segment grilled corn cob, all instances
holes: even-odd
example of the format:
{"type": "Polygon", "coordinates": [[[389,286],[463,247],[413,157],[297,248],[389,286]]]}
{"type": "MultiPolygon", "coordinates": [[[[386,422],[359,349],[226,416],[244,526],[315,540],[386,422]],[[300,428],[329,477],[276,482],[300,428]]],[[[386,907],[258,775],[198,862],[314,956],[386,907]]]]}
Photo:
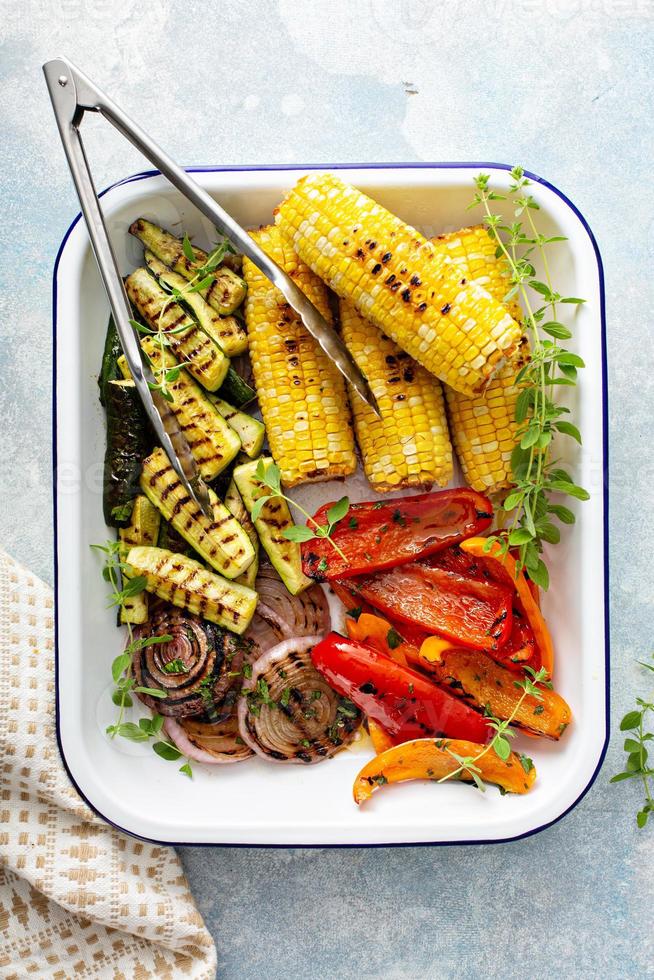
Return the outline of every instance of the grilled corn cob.
{"type": "Polygon", "coordinates": [[[223,383],[230,365],[229,359],[220,348],[198,325],[195,321],[161,286],[145,268],[140,268],[127,277],[125,284],[127,295],[152,331],[162,330],[166,335],[166,342],[177,359],[185,363],[190,374],[206,388],[211,391],[217,390],[223,383]]]}
{"type": "Polygon", "coordinates": [[[279,208],[276,222],[301,259],[341,297],[352,302],[359,311],[434,375],[469,396],[484,388],[492,376],[512,354],[520,338],[520,328],[505,309],[478,284],[470,282],[445,256],[419,233],[366,196],[330,174],[312,174],[301,179],[279,208]]]}
{"type": "MultiPolygon", "coordinates": [[[[528,356],[528,340],[523,336],[518,355],[495,375],[484,392],[470,398],[446,386],[445,391],[452,438],[466,482],[477,491],[493,492],[508,488],[512,482],[511,454],[516,444],[518,426],[515,420],[515,409],[519,388],[514,384],[515,375],[528,356]]],[[[461,275],[479,283],[501,303],[509,289],[508,279],[503,273],[503,263],[495,255],[496,245],[484,226],[478,225],[433,238],[433,243],[459,268],[461,275]]],[[[517,302],[511,301],[506,305],[514,320],[520,322],[523,315],[517,302]]]]}
{"type": "Polygon", "coordinates": [[[351,304],[340,300],[341,331],[343,340],[368,382],[377,400],[381,415],[381,420],[357,394],[349,393],[356,434],[366,475],[373,488],[379,492],[434,484],[445,485],[452,477],[452,449],[448,431],[443,394],[440,382],[368,321],[364,320],[351,304]]]}
{"type": "Polygon", "coordinates": [[[446,256],[450,262],[460,268],[462,275],[481,286],[495,299],[506,307],[514,320],[520,324],[522,317],[522,312],[518,303],[514,299],[505,304],[505,297],[510,287],[510,282],[505,272],[505,263],[496,256],[496,244],[489,234],[485,225],[476,225],[441,235],[431,239],[437,250],[446,256]]]}
{"type": "MultiPolygon", "coordinates": [[[[282,482],[288,487],[303,483],[349,476],[356,468],[356,457],[343,378],[316,341],[307,332],[299,317],[256,266],[246,258],[243,265],[243,271],[248,287],[245,309],[251,359],[260,406],[272,454],[281,471],[282,482]]],[[[269,226],[251,234],[266,253],[281,265],[327,319],[331,319],[326,289],[323,284],[298,258],[275,226],[269,226]]]]}
{"type": "Polygon", "coordinates": [[[167,550],[153,547],[137,546],[130,549],[126,560],[131,577],[142,576],[146,579],[146,589],[177,606],[240,635],[247,629],[257,604],[257,593],[244,585],[230,581],[207,569],[196,560],[167,550]]]}

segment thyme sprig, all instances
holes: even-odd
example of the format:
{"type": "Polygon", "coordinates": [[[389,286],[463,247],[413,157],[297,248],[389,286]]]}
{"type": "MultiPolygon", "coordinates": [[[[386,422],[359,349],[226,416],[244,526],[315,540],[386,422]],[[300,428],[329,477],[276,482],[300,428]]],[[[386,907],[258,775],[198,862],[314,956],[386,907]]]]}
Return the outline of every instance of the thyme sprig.
{"type": "MultiPolygon", "coordinates": [[[[515,737],[516,732],[509,727],[516,717],[526,698],[530,696],[539,701],[543,701],[543,694],[537,685],[551,689],[552,685],[548,678],[548,673],[544,667],[536,671],[525,665],[526,676],[521,680],[515,680],[514,685],[523,691],[507,719],[501,720],[486,712],[488,725],[494,730],[495,734],[488,744],[475,756],[462,756],[454,752],[443,742],[443,747],[459,764],[457,768],[438,780],[439,784],[467,773],[480,790],[485,791],[485,787],[478,762],[492,750],[502,761],[506,761],[511,753],[510,739],[515,737]]],[[[522,755],[518,758],[525,771],[529,772],[533,767],[533,762],[529,757],[522,755]]]]}
{"type": "Polygon", "coordinates": [[[255,472],[257,480],[272,492],[262,495],[257,498],[252,509],[251,515],[253,522],[258,519],[266,502],[276,497],[282,499],[296,507],[312,526],[296,525],[283,531],[283,536],[288,540],[299,543],[318,538],[325,538],[343,560],[347,561],[345,554],[331,536],[333,529],[348,513],[350,506],[349,497],[343,497],[332,506],[327,513],[327,521],[326,525],[321,525],[300,505],[294,500],[285,495],[281,488],[281,476],[279,467],[273,462],[266,465],[264,460],[260,459],[255,472]]]}
{"type": "MultiPolygon", "coordinates": [[[[634,778],[641,780],[644,794],[644,803],[636,815],[637,827],[644,828],[651,814],[654,814],[654,769],[649,761],[647,742],[654,742],[654,732],[646,731],[647,715],[654,715],[654,703],[641,698],[636,698],[637,708],[628,712],[623,718],[620,724],[620,731],[627,733],[624,743],[624,750],[627,755],[625,769],[611,778],[610,782],[615,783],[634,778]]],[[[654,663],[639,662],[642,667],[654,674],[654,663]]]]}
{"type": "MultiPolygon", "coordinates": [[[[125,710],[133,705],[132,693],[162,699],[166,697],[166,692],[159,689],[137,685],[132,672],[132,657],[135,652],[148,646],[169,642],[174,638],[168,634],[151,637],[134,638],[131,622],[126,622],[129,637],[129,641],[123,652],[112,662],[111,672],[115,687],[112,693],[112,700],[119,710],[116,722],[106,728],[107,735],[112,739],[119,736],[135,742],[148,741],[152,738],[157,739],[152,744],[153,751],[164,759],[174,761],[184,756],[173,744],[159,737],[165,719],[155,712],[151,718],[140,718],[138,724],[124,721],[125,710]]],[[[90,546],[105,556],[101,575],[111,588],[108,607],[123,609],[128,599],[144,591],[146,579],[140,576],[125,579],[124,572],[127,566],[121,557],[122,542],[109,540],[102,545],[94,544],[90,546]]],[[[187,759],[178,770],[192,779],[191,761],[187,759]]]]}
{"type": "Polygon", "coordinates": [[[511,183],[506,195],[491,189],[489,174],[479,174],[475,179],[476,192],[470,207],[481,207],[488,232],[497,244],[496,257],[504,262],[508,287],[504,302],[520,297],[524,311],[524,325],[530,337],[531,357],[517,373],[515,383],[520,389],[515,408],[518,440],[511,457],[514,488],[505,499],[501,511],[505,514],[512,512],[506,534],[489,539],[488,549],[498,540],[505,554],[510,547],[518,550],[518,569],[525,568],[533,581],[546,590],[549,584],[548,570],[541,556],[544,542],[557,543],[561,533],[554,519],[563,524],[575,523],[574,512],[554,499],[554,494],[563,494],[583,501],[590,497],[552,457],[552,442],[555,435],[566,435],[581,444],[580,430],[567,418],[571,410],[553,401],[556,387],[576,385],[578,370],[584,367],[583,358],[558,343],[572,338],[572,331],[559,318],[560,305],[580,305],[584,299],[562,295],[554,289],[547,247],[566,240],[563,236],[547,237],[538,231],[533,217],[539,206],[528,190],[530,183],[519,166],[511,171],[511,183]],[[492,202],[507,199],[513,204],[515,221],[509,223],[492,210],[492,202]],[[536,256],[540,258],[545,280],[537,279],[534,263],[536,256]]]}

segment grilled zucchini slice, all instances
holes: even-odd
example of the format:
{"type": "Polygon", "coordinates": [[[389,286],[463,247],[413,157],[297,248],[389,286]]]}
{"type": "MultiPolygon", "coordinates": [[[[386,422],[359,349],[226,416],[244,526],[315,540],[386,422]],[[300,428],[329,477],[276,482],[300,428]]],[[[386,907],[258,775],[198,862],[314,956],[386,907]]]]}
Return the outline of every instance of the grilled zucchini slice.
{"type": "MultiPolygon", "coordinates": [[[[312,581],[303,574],[300,545],[283,537],[283,530],[295,526],[286,501],[279,497],[275,497],[265,503],[258,518],[254,523],[262,545],[289,592],[294,596],[312,585],[312,581]]],[[[251,512],[257,498],[270,492],[255,478],[259,459],[238,466],[234,469],[233,478],[249,513],[251,512]]],[[[263,457],[265,467],[273,462],[271,457],[263,457]]]]}
{"type": "Polygon", "coordinates": [[[243,324],[235,317],[230,315],[220,316],[197,291],[188,291],[188,281],[182,276],[170,269],[150,251],[146,249],[144,257],[148,267],[161,283],[169,287],[183,292],[182,303],[190,308],[202,329],[230,358],[244,353],[248,346],[247,333],[243,324]]]}
{"type": "Polygon", "coordinates": [[[166,335],[167,344],[177,360],[184,363],[189,373],[209,391],[215,391],[220,388],[224,381],[230,366],[229,359],[213,340],[205,334],[192,317],[159,284],[146,268],[140,268],[126,278],[125,287],[130,300],[149,328],[155,331],[162,330],[166,335]]]}
{"type": "MultiPolygon", "coordinates": [[[[150,251],[162,262],[187,280],[194,279],[210,257],[202,250],[193,246],[194,261],[190,261],[184,253],[183,242],[158,226],[140,217],[130,227],[129,232],[141,240],[146,248],[150,251]]],[[[231,314],[240,306],[247,292],[246,282],[233,271],[225,266],[220,266],[213,271],[213,282],[205,289],[200,291],[200,295],[221,315],[231,314]]]]}
{"type": "Polygon", "coordinates": [[[257,593],[244,585],[230,581],[207,569],[196,560],[162,549],[144,546],[137,546],[130,549],[126,560],[130,576],[144,576],[147,590],[172,603],[237,634],[241,634],[247,629],[257,605],[257,593]]]}
{"type": "MultiPolygon", "coordinates": [[[[167,383],[171,398],[170,407],[176,416],[188,442],[203,479],[210,481],[231,463],[240,450],[240,440],[237,434],[214,408],[206,396],[185,370],[181,370],[177,379],[167,383]]],[[[158,344],[150,336],[141,340],[142,348],[150,360],[156,375],[163,367],[174,367],[177,363],[172,354],[166,350],[163,358],[158,344]]],[[[121,356],[119,363],[123,374],[129,377],[129,371],[125,359],[121,356]]]]}
{"type": "Polygon", "coordinates": [[[241,408],[251,402],[256,398],[256,391],[230,366],[224,381],[218,393],[219,396],[230,404],[241,408]]]}
{"type": "MultiPolygon", "coordinates": [[[[138,545],[144,545],[151,546],[157,544],[160,526],[160,515],[158,511],[144,495],[138,495],[134,501],[131,519],[129,526],[119,530],[118,535],[121,543],[120,558],[124,561],[131,547],[138,545]]],[[[127,598],[120,608],[120,623],[138,625],[145,623],[148,618],[148,599],[146,591],[127,598]]],[[[122,576],[124,580],[129,579],[129,575],[123,571],[122,576]]]]}
{"type": "MultiPolygon", "coordinates": [[[[141,462],[151,448],[151,438],[139,396],[132,380],[109,380],[104,386],[107,438],[104,465],[103,494],[103,508],[106,525],[114,527],[128,526],[130,520],[133,500],[138,492],[141,462]]],[[[212,406],[212,414],[218,415],[212,406]]]]}
{"type": "Polygon", "coordinates": [[[242,498],[232,477],[224,496],[224,505],[239,523],[249,538],[254,550],[254,559],[245,571],[235,580],[254,589],[258,572],[259,562],[258,558],[259,546],[259,538],[242,498]]]}
{"type": "Polygon", "coordinates": [[[263,423],[234,407],[215,394],[210,394],[209,399],[223,417],[238,434],[241,441],[242,450],[248,457],[253,458],[260,454],[265,438],[265,427],[263,423]]]}
{"type": "Polygon", "coordinates": [[[122,348],[112,315],[110,316],[106,333],[100,373],[98,377],[99,395],[101,404],[105,406],[105,390],[106,386],[109,381],[116,380],[121,378],[120,370],[118,366],[118,359],[122,354],[122,348]]]}
{"type": "Polygon", "coordinates": [[[150,501],[181,536],[190,544],[200,557],[226,578],[233,579],[243,573],[254,560],[255,552],[248,535],[231,511],[209,489],[209,494],[213,509],[214,519],[210,521],[186,491],[163,449],[158,448],[144,461],[141,477],[141,489],[150,501]]]}

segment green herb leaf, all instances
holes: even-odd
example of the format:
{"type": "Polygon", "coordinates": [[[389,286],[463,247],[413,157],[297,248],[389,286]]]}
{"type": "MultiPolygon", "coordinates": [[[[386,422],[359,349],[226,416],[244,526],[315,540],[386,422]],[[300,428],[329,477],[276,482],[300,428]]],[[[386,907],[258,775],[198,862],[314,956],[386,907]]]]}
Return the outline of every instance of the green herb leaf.
{"type": "Polygon", "coordinates": [[[295,525],[286,529],[282,533],[283,537],[290,541],[299,543],[308,541],[313,539],[317,536],[312,529],[303,525],[295,525]]]}
{"type": "Polygon", "coordinates": [[[345,517],[349,510],[350,506],[349,498],[345,495],[336,503],[330,507],[327,513],[327,520],[330,525],[334,525],[345,517]]]}
{"type": "Polygon", "coordinates": [[[124,652],[117,657],[112,663],[111,672],[114,682],[117,683],[119,679],[129,667],[131,664],[131,658],[130,653],[124,652]]]}
{"type": "Polygon", "coordinates": [[[400,634],[393,628],[388,630],[386,638],[387,643],[390,649],[395,649],[401,645],[404,641],[400,634]]]}
{"type": "Polygon", "coordinates": [[[179,772],[185,775],[189,778],[193,779],[193,772],[190,763],[186,762],[179,768],[179,772]]]}
{"type": "Polygon", "coordinates": [[[154,752],[162,758],[168,761],[175,761],[181,757],[182,753],[175,747],[168,743],[159,741],[154,743],[152,746],[154,752]]]}
{"type": "Polygon", "coordinates": [[[187,234],[184,234],[182,245],[183,254],[190,263],[195,263],[196,260],[193,248],[187,234]]]}
{"type": "Polygon", "coordinates": [[[251,512],[251,518],[254,523],[260,518],[264,505],[272,498],[268,495],[264,495],[258,497],[254,502],[251,512]]]}

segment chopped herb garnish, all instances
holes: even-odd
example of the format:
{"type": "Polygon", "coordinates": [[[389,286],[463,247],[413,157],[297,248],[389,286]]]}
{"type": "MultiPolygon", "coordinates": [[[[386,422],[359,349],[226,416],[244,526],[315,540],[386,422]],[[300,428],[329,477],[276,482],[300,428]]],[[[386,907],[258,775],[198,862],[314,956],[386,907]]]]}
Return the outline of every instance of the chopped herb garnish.
{"type": "Polygon", "coordinates": [[[395,649],[401,645],[404,641],[400,634],[393,628],[391,627],[388,631],[386,639],[388,645],[390,649],[395,649]]]}
{"type": "Polygon", "coordinates": [[[175,675],[188,673],[188,669],[184,661],[179,658],[177,658],[164,664],[163,669],[165,673],[175,675]]]}

